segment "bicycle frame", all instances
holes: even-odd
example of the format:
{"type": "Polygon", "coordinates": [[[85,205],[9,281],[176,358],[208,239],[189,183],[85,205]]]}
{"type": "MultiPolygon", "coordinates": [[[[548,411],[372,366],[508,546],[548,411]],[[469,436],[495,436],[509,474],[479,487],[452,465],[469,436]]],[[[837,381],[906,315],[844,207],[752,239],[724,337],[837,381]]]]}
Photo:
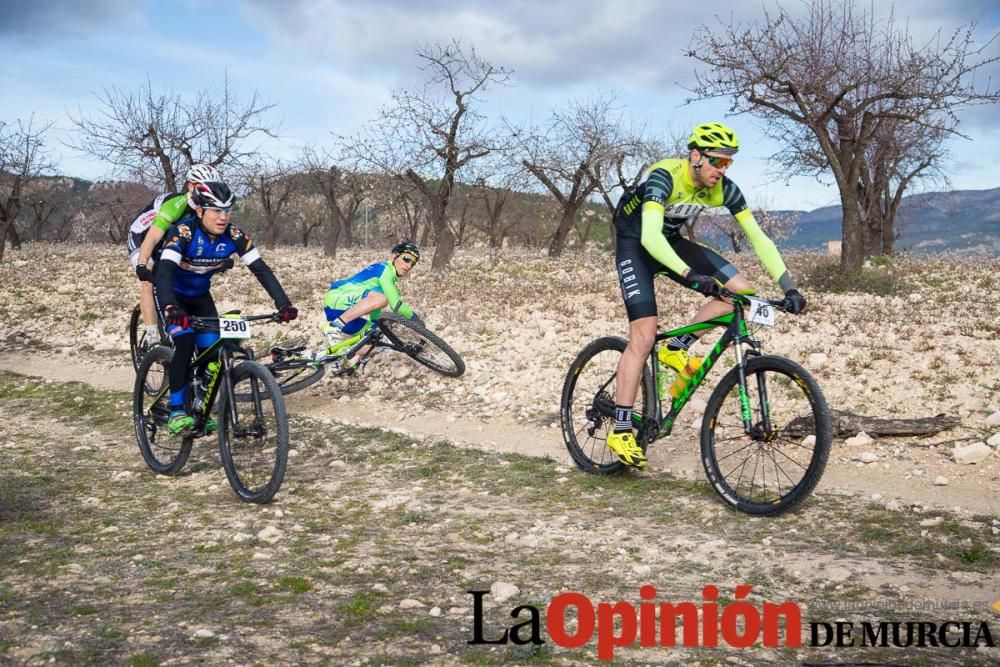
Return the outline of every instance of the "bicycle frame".
{"type": "MultiPolygon", "coordinates": [[[[726,327],[722,335],[703,360],[701,365],[679,395],[671,401],[669,413],[663,414],[662,402],[665,397],[660,395],[659,382],[653,382],[657,392],[656,400],[655,432],[648,442],[669,435],[682,409],[727,348],[735,344],[736,364],[739,374],[740,396],[744,427],[749,435],[753,428],[750,416],[751,409],[745,387],[744,365],[747,354],[760,356],[760,343],[751,337],[746,325],[743,302],[734,297],[732,312],[706,321],[659,333],[655,337],[656,344],[677,336],[720,327],[726,327]],[[746,354],[742,347],[744,343],[752,349],[746,354]]],[[[658,377],[659,365],[655,344],[650,354],[650,367],[653,379],[658,377]]],[[[641,416],[635,416],[641,434],[645,419],[641,416]]],[[[765,426],[769,428],[769,419],[765,414],[765,426]]],[[[765,388],[760,386],[761,394],[766,397],[765,388]]]]}
{"type": "MultiPolygon", "coordinates": [[[[219,338],[193,358],[189,366],[189,372],[194,373],[199,366],[218,360],[220,366],[205,391],[202,405],[192,411],[195,422],[192,431],[197,436],[203,435],[206,424],[220,392],[225,391],[230,400],[228,402],[232,423],[238,427],[239,421],[235,406],[236,402],[232,384],[231,374],[234,360],[254,360],[253,351],[243,347],[239,340],[219,338]]],[[[154,395],[151,405],[156,405],[170,390],[168,382],[161,390],[154,395]]],[[[260,405],[259,390],[255,383],[251,383],[251,390],[254,404],[259,409],[260,405]]]]}

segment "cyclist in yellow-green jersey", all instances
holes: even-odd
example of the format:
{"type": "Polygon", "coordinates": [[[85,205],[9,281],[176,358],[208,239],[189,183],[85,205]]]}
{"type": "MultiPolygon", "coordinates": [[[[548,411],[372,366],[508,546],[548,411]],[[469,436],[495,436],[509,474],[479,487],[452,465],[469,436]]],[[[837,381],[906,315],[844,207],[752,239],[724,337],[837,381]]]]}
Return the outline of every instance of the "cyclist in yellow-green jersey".
{"type": "MultiPolygon", "coordinates": [[[[644,362],[655,342],[657,310],[652,276],[660,274],[711,298],[698,309],[692,323],[708,320],[732,311],[731,304],[719,298],[723,287],[733,292],[751,289],[749,281],[729,262],[713,250],[680,236],[683,225],[707,208],[726,207],[735,218],[770,276],[780,285],[792,312],[800,313],[806,305],[775,246],[758,225],[739,188],[725,175],[740,145],[734,130],[721,123],[707,123],[696,126],[688,142],[689,155],[685,158],[661,160],[650,167],[639,186],[624,193],[615,211],[617,273],[630,324],[629,343],[618,365],[616,385],[616,414],[614,430],[608,435],[607,445],[624,463],[642,468],[646,463],[645,455],[632,433],[632,411],[644,362]]],[[[702,334],[689,334],[672,339],[658,352],[659,360],[673,369],[690,373],[701,361],[688,355],[688,348],[702,334]]]]}

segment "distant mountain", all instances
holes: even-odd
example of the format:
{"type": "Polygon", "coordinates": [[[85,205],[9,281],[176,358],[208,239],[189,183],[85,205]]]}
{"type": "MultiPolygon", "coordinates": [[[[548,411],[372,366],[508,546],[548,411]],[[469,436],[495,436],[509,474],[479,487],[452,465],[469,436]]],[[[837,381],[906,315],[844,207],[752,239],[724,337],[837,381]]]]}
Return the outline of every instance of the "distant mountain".
{"type": "MultiPolygon", "coordinates": [[[[897,224],[902,233],[895,245],[896,249],[923,252],[953,251],[970,254],[979,253],[1000,254],[1000,187],[989,190],[964,190],[915,194],[903,198],[897,224]]],[[[827,241],[842,239],[841,224],[841,206],[830,206],[807,212],[797,211],[780,211],[775,213],[797,215],[797,229],[794,235],[781,241],[780,246],[814,250],[825,250],[827,241]]]]}

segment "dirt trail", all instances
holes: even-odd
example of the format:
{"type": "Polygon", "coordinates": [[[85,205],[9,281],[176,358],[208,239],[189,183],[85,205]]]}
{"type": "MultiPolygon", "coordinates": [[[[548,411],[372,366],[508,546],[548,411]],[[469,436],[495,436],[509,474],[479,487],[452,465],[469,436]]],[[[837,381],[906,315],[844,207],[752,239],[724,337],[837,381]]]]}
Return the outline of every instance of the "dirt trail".
{"type": "MultiPolygon", "coordinates": [[[[856,496],[883,502],[952,510],[956,507],[968,512],[1000,516],[1000,471],[996,456],[984,464],[963,467],[950,460],[951,446],[932,449],[911,439],[898,439],[898,455],[869,465],[854,460],[862,449],[847,447],[838,439],[817,493],[856,496]],[[935,485],[940,476],[948,479],[945,485],[935,485]]],[[[338,388],[326,379],[316,386],[287,398],[290,411],[321,420],[333,420],[357,426],[383,428],[428,441],[444,440],[461,447],[547,458],[572,466],[559,429],[539,424],[526,424],[510,419],[466,419],[419,404],[394,404],[395,421],[387,422],[376,397],[349,398],[338,393],[338,388]]],[[[62,382],[79,381],[104,389],[130,391],[134,376],[131,368],[81,356],[61,356],[2,353],[0,357],[0,369],[62,382]]],[[[703,479],[704,473],[698,458],[697,420],[693,418],[678,426],[674,435],[653,445],[647,476],[666,471],[686,479],[703,479]]],[[[947,436],[938,436],[930,441],[948,440],[947,436]]],[[[364,376],[354,382],[367,382],[364,376]]]]}

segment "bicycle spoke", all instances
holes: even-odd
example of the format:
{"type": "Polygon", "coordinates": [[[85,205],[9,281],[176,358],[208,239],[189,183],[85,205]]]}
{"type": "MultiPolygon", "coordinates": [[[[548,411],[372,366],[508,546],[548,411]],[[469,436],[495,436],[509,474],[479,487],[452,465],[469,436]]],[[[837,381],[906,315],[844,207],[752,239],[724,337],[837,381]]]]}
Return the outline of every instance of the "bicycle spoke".
{"type": "Polygon", "coordinates": [[[732,373],[725,378],[712,398],[706,412],[706,425],[702,433],[703,462],[710,479],[723,498],[741,510],[758,514],[771,514],[783,511],[801,501],[818,481],[829,450],[829,423],[824,401],[813,379],[808,391],[803,390],[805,372],[789,361],[773,357],[750,361],[747,366],[746,387],[750,410],[745,414],[739,398],[738,376],[732,373]]]}

